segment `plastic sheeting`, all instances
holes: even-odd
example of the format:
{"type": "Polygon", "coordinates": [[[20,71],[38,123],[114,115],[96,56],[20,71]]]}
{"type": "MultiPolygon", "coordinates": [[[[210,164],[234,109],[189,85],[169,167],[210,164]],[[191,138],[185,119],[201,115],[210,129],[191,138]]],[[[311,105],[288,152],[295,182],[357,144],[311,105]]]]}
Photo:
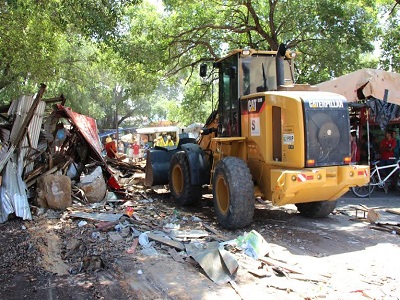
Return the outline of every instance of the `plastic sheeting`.
{"type": "Polygon", "coordinates": [[[392,103],[390,103],[376,99],[372,99],[367,101],[367,106],[371,108],[372,114],[375,118],[375,123],[376,121],[379,125],[382,131],[384,131],[391,120],[395,119],[400,117],[400,106],[392,103]]]}

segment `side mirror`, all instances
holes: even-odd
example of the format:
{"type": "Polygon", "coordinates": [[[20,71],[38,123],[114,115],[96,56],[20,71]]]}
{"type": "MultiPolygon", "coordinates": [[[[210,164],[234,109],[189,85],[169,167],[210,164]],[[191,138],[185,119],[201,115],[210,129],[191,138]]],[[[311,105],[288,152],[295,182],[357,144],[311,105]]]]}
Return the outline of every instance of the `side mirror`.
{"type": "Polygon", "coordinates": [[[204,78],[205,77],[207,76],[207,65],[204,63],[200,65],[200,77],[204,78]]]}

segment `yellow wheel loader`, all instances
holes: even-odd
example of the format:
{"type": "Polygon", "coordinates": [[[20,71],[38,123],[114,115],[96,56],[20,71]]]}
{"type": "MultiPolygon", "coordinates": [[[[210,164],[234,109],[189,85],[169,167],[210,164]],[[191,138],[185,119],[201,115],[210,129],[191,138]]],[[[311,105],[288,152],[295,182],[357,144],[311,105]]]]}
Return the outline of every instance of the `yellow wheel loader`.
{"type": "MultiPolygon", "coordinates": [[[[290,53],[282,43],[277,51],[234,50],[226,57],[214,63],[219,75],[219,90],[218,109],[212,113],[206,122],[200,140],[181,138],[178,146],[173,149],[156,148],[149,151],[147,155],[146,174],[146,184],[149,186],[169,183],[170,192],[178,205],[189,205],[198,202],[202,196],[202,187],[207,186],[212,190],[215,211],[219,222],[223,227],[230,229],[245,227],[252,223],[256,197],[271,201],[273,205],[295,204],[300,214],[310,217],[323,217],[329,215],[335,208],[337,199],[354,186],[361,186],[369,182],[369,167],[362,165],[352,165],[350,154],[350,127],[347,100],[341,95],[319,91],[313,86],[293,84],[293,71],[290,53]]],[[[200,71],[201,75],[205,75],[207,71],[203,66],[200,71]]]]}

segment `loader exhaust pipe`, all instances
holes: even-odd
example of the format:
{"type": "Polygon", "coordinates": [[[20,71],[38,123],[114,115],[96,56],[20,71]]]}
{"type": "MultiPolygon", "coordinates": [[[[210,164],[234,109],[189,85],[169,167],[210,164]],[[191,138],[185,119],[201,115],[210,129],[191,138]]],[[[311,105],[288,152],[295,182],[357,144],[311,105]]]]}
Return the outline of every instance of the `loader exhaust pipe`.
{"type": "Polygon", "coordinates": [[[280,85],[284,85],[285,84],[284,75],[284,60],[287,49],[286,45],[282,43],[279,46],[276,57],[276,73],[277,85],[277,89],[280,85]]]}

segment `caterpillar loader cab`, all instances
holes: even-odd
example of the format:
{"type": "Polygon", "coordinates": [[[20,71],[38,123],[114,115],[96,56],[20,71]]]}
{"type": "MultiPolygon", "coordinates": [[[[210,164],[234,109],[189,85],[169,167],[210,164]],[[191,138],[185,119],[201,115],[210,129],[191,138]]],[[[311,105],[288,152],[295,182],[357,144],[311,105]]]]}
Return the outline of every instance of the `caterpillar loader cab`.
{"type": "MultiPolygon", "coordinates": [[[[158,149],[152,150],[147,154],[146,181],[148,185],[169,184],[170,191],[178,204],[183,205],[194,204],[200,200],[202,188],[205,184],[212,190],[215,211],[219,222],[223,227],[233,229],[247,226],[252,223],[256,196],[270,201],[275,205],[295,204],[301,214],[310,217],[325,217],[334,210],[337,200],[353,186],[366,184],[369,180],[369,166],[351,165],[350,148],[350,129],[347,100],[342,96],[334,93],[321,92],[309,85],[294,85],[290,52],[282,44],[278,51],[234,50],[226,57],[214,63],[219,75],[219,96],[218,109],[212,113],[206,122],[202,137],[195,143],[182,140],[176,149],[169,151],[158,149]]],[[[201,73],[206,72],[203,66],[201,73]]]]}

